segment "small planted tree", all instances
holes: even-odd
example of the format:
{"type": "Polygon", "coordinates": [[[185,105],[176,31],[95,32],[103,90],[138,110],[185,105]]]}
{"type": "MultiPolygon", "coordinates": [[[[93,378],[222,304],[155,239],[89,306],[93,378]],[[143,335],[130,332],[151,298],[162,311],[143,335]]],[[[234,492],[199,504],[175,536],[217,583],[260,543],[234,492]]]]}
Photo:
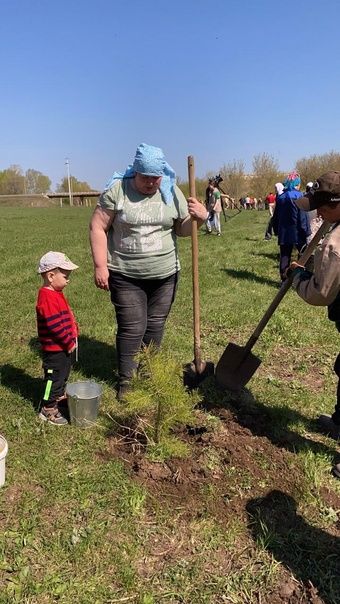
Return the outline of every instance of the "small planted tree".
{"type": "Polygon", "coordinates": [[[164,352],[157,351],[151,346],[141,352],[138,359],[139,363],[138,374],[133,380],[131,391],[127,394],[124,412],[126,417],[134,417],[134,426],[136,433],[145,436],[148,454],[155,459],[161,460],[173,456],[185,456],[189,448],[174,433],[175,428],[181,425],[191,423],[194,419],[194,409],[201,399],[197,392],[188,392],[183,385],[182,370],[178,363],[172,359],[164,352]]]}

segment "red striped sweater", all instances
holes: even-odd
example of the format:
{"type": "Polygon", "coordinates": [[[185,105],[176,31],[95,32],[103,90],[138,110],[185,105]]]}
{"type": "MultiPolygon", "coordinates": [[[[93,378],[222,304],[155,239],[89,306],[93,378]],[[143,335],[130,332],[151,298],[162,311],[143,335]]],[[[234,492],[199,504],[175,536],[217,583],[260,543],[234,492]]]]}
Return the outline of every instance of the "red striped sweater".
{"type": "Polygon", "coordinates": [[[39,291],[36,307],[38,334],[42,350],[51,352],[66,351],[70,351],[75,344],[78,333],[78,328],[72,311],[62,291],[58,291],[52,290],[46,287],[41,287],[39,291]]]}

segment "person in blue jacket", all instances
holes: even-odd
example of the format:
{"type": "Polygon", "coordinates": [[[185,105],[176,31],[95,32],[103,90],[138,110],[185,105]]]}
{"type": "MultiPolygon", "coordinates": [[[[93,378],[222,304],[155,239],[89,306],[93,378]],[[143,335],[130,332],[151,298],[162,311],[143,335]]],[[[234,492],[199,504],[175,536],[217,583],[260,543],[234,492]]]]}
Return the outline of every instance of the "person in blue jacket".
{"type": "Polygon", "coordinates": [[[284,188],[283,193],[277,197],[273,218],[273,229],[278,238],[278,243],[280,247],[280,271],[281,281],[286,280],[286,270],[290,264],[292,252],[294,247],[300,252],[307,242],[307,238],[310,234],[310,229],[308,217],[306,212],[302,210],[296,205],[295,200],[303,196],[300,191],[301,181],[298,173],[295,171],[289,174],[283,184],[284,188]]]}

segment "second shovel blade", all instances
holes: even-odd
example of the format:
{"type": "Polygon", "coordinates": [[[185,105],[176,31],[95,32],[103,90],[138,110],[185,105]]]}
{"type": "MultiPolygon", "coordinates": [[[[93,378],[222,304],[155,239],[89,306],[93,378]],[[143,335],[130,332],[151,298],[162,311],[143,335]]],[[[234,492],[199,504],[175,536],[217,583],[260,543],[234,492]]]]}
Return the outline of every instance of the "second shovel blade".
{"type": "Polygon", "coordinates": [[[235,391],[239,390],[246,385],[254,374],[261,363],[261,360],[250,352],[245,354],[245,348],[232,343],[229,343],[217,364],[215,373],[217,382],[219,385],[230,390],[235,391]]]}

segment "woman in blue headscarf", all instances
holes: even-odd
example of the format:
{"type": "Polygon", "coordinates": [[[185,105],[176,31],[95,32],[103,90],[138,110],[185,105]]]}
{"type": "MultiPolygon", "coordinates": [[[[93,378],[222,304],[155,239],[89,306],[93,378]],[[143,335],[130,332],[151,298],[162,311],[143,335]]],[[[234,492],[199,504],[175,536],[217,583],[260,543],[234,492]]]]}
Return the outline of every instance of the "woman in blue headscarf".
{"type": "Polygon", "coordinates": [[[280,271],[281,281],[286,280],[286,270],[290,264],[293,248],[296,247],[299,252],[307,244],[307,238],[310,234],[309,221],[306,212],[300,209],[295,202],[302,196],[302,192],[300,191],[301,183],[300,175],[294,170],[287,177],[283,184],[284,188],[282,194],[277,196],[272,222],[274,234],[278,236],[278,243],[280,247],[280,271]]]}
{"type": "Polygon", "coordinates": [[[92,218],[90,226],[90,239],[94,265],[96,286],[111,292],[111,300],[115,308],[118,329],[116,339],[119,378],[117,388],[117,398],[123,400],[136,367],[135,356],[141,348],[153,342],[157,347],[161,343],[165,323],[175,296],[180,267],[176,240],[176,236],[189,236],[191,232],[191,216],[197,219],[199,227],[207,218],[207,209],[193,197],[187,201],[176,184],[176,175],[165,159],[161,148],[143,144],[138,147],[134,161],[124,173],[114,173],[101,196],[92,218]]]}

